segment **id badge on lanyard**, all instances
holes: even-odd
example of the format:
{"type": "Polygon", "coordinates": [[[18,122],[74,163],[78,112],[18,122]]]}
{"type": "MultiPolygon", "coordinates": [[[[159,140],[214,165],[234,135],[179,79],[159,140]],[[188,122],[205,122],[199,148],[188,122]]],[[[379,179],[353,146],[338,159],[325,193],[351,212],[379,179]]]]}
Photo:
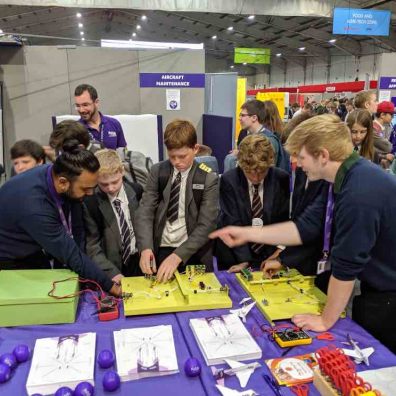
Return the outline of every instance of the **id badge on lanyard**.
{"type": "Polygon", "coordinates": [[[319,260],[317,264],[317,275],[322,273],[331,269],[331,263],[329,259],[331,233],[333,218],[334,205],[333,186],[331,183],[329,186],[327,201],[326,212],[325,224],[324,229],[323,254],[322,259],[319,260]]]}

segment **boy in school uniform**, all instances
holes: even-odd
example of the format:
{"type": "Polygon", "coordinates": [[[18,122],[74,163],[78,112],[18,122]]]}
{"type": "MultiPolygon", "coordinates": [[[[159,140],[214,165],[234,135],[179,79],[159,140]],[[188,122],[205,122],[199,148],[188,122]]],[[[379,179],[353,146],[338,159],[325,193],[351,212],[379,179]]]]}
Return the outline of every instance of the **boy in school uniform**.
{"type": "Polygon", "coordinates": [[[164,136],[164,142],[167,148],[169,160],[154,165],[151,170],[143,197],[135,218],[137,244],[140,254],[140,268],[144,274],[157,274],[157,280],[161,282],[169,280],[177,268],[181,269],[187,264],[205,264],[208,271],[213,268],[213,260],[210,241],[207,235],[216,228],[216,221],[218,210],[218,177],[204,164],[198,164],[194,159],[199,148],[195,128],[189,121],[181,120],[175,120],[167,125],[164,136]]]}
{"type": "MultiPolygon", "coordinates": [[[[220,181],[220,213],[219,226],[236,225],[244,226],[249,225],[260,227],[269,224],[286,221],[289,215],[289,173],[274,167],[274,151],[268,138],[262,135],[249,135],[241,142],[237,156],[239,166],[224,173],[220,181]]],[[[246,244],[242,246],[230,249],[219,240],[216,244],[216,253],[219,269],[227,269],[231,272],[238,272],[250,265],[259,268],[265,259],[277,257],[281,249],[274,246],[255,244],[246,244]]]]}
{"type": "Polygon", "coordinates": [[[123,276],[132,276],[141,275],[139,268],[139,256],[137,252],[136,243],[134,218],[142,193],[142,187],[137,184],[127,182],[124,178],[124,169],[121,159],[115,150],[104,149],[94,153],[100,164],[97,188],[94,195],[87,197],[84,202],[84,216],[86,231],[86,250],[88,255],[112,278],[113,282],[119,282],[123,276]]]}

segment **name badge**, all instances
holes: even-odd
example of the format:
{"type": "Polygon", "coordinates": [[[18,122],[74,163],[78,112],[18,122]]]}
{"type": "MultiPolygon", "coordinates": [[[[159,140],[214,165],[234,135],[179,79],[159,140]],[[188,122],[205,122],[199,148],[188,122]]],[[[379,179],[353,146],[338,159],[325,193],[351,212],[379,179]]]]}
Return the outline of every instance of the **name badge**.
{"type": "Polygon", "coordinates": [[[192,187],[193,189],[198,190],[204,190],[204,184],[193,184],[192,187]]]}
{"type": "Polygon", "coordinates": [[[117,135],[118,134],[114,131],[109,131],[108,134],[109,137],[116,137],[117,135]]]}
{"type": "Polygon", "coordinates": [[[252,226],[255,227],[262,227],[263,225],[263,220],[260,218],[253,218],[252,221],[252,226]]]}
{"type": "Polygon", "coordinates": [[[331,268],[330,260],[328,259],[326,259],[322,258],[324,259],[319,260],[317,264],[317,275],[318,275],[325,272],[325,271],[329,271],[331,268]]]}

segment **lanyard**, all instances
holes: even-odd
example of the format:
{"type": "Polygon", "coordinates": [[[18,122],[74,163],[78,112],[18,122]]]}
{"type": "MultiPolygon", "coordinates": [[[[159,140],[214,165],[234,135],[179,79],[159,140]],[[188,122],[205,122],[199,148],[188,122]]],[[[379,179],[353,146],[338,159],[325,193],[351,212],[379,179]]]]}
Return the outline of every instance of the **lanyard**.
{"type": "Polygon", "coordinates": [[[54,200],[57,207],[62,224],[66,231],[68,235],[72,238],[73,238],[72,230],[71,211],[70,209],[69,213],[67,221],[64,212],[62,208],[61,201],[58,193],[56,192],[52,176],[52,165],[48,167],[47,172],[47,181],[51,198],[54,200]]]}
{"type": "Polygon", "coordinates": [[[325,258],[327,258],[330,251],[330,243],[331,233],[333,218],[334,203],[333,188],[333,184],[329,184],[326,211],[326,216],[324,230],[323,254],[325,258]]]}
{"type": "Polygon", "coordinates": [[[291,172],[289,176],[289,189],[290,193],[289,198],[289,218],[290,220],[292,216],[293,202],[293,195],[295,186],[296,172],[296,167],[297,169],[296,163],[293,163],[290,159],[290,166],[291,172]]]}

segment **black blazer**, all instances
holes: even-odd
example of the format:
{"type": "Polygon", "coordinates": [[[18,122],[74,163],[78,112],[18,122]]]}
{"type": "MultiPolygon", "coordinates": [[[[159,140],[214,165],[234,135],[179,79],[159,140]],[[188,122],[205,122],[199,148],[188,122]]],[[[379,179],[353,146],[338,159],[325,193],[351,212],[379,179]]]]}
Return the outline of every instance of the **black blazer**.
{"type": "Polygon", "coordinates": [[[280,258],[283,265],[297,269],[304,275],[316,275],[317,263],[322,256],[323,242],[323,236],[325,216],[329,183],[323,180],[309,182],[307,188],[305,188],[307,179],[306,175],[301,168],[297,168],[292,199],[292,207],[291,220],[295,222],[298,228],[298,223],[302,220],[305,224],[309,223],[311,231],[310,233],[311,237],[309,241],[304,241],[304,244],[300,246],[292,246],[288,247],[280,254],[280,258]]]}
{"type": "MultiPolygon", "coordinates": [[[[252,215],[251,206],[248,188],[248,182],[241,168],[238,167],[223,174],[220,180],[220,214],[218,224],[219,228],[229,225],[250,226],[252,223],[252,215]]],[[[264,182],[263,216],[262,214],[263,226],[288,220],[289,206],[289,177],[288,173],[278,168],[270,168],[264,182]]],[[[246,261],[251,262],[253,258],[251,249],[249,244],[230,249],[233,257],[233,263],[228,261],[225,256],[227,247],[219,241],[216,251],[216,254],[219,262],[218,265],[220,269],[246,261]]],[[[263,250],[263,254],[262,261],[277,249],[273,246],[266,246],[263,250]]]]}

